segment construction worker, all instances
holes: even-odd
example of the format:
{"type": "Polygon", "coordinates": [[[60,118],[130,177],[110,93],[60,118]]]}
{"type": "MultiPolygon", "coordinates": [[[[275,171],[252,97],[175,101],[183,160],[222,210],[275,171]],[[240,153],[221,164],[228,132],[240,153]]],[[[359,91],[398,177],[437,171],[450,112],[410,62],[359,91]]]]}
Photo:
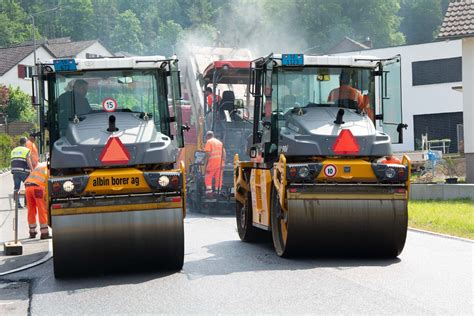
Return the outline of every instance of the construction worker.
{"type": "Polygon", "coordinates": [[[401,164],[401,160],[396,157],[392,155],[389,155],[385,157],[386,158],[382,160],[381,163],[386,164],[401,164]]]}
{"type": "Polygon", "coordinates": [[[39,161],[39,156],[37,147],[35,142],[36,138],[36,133],[32,132],[29,134],[29,138],[25,146],[29,149],[30,149],[31,160],[33,169],[36,167],[39,161]]]}
{"type": "Polygon", "coordinates": [[[205,94],[208,107],[208,111],[211,111],[215,99],[216,104],[219,104],[221,100],[221,97],[217,94],[213,94],[212,88],[210,87],[206,87],[205,90],[205,94]]]}
{"type": "Polygon", "coordinates": [[[30,150],[25,146],[27,141],[27,137],[21,137],[19,141],[19,146],[15,148],[11,151],[11,172],[13,176],[14,186],[14,193],[15,199],[19,208],[23,208],[19,201],[19,195],[18,193],[20,189],[21,183],[24,182],[33,168],[32,165],[30,150]]]}
{"type": "Polygon", "coordinates": [[[211,131],[206,132],[206,142],[204,150],[207,152],[208,156],[206,166],[205,176],[206,194],[212,195],[212,183],[214,178],[215,184],[215,188],[220,190],[222,186],[222,179],[223,167],[225,163],[225,157],[226,153],[223,147],[223,143],[214,137],[214,133],[211,131]]]}
{"type": "Polygon", "coordinates": [[[29,238],[35,238],[37,233],[36,230],[37,225],[36,216],[38,215],[40,226],[40,239],[49,239],[50,237],[48,227],[48,218],[45,203],[46,196],[45,191],[47,183],[47,170],[46,163],[39,163],[37,167],[33,170],[26,180],[25,183],[26,194],[28,214],[29,234],[29,238]]]}
{"type": "Polygon", "coordinates": [[[330,102],[334,102],[339,106],[356,109],[359,108],[363,108],[363,97],[360,91],[350,86],[351,79],[350,74],[347,70],[342,70],[339,79],[340,87],[334,89],[329,93],[328,100],[330,102]]]}

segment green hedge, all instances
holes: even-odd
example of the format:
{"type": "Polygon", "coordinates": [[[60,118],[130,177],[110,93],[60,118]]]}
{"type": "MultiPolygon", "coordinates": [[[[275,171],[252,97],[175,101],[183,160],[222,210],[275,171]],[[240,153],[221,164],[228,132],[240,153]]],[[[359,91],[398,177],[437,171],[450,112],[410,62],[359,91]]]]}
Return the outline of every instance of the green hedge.
{"type": "Polygon", "coordinates": [[[13,139],[7,134],[1,133],[0,136],[0,168],[10,167],[10,153],[13,148],[13,139]]]}

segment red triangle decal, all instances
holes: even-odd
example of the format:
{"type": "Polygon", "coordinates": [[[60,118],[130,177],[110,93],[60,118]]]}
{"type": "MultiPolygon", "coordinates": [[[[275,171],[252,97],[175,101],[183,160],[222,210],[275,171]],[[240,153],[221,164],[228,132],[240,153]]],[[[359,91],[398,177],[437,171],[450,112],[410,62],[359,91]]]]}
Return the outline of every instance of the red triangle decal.
{"type": "Polygon", "coordinates": [[[130,153],[123,144],[118,137],[112,136],[108,140],[99,158],[100,161],[104,164],[127,164],[130,159],[130,153]]]}
{"type": "Polygon", "coordinates": [[[336,139],[333,145],[333,152],[338,155],[345,155],[358,154],[360,150],[360,148],[356,138],[353,135],[349,129],[343,129],[340,133],[338,137],[336,139]]]}

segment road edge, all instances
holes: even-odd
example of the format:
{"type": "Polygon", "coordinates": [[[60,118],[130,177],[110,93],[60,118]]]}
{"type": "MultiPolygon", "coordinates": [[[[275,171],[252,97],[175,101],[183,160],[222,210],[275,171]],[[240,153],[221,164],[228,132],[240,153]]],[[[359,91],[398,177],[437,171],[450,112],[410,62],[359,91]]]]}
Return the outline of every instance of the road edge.
{"type": "Polygon", "coordinates": [[[469,239],[441,233],[425,230],[422,229],[409,227],[408,230],[409,230],[425,234],[432,235],[445,238],[450,239],[461,241],[474,244],[474,240],[469,239]]]}

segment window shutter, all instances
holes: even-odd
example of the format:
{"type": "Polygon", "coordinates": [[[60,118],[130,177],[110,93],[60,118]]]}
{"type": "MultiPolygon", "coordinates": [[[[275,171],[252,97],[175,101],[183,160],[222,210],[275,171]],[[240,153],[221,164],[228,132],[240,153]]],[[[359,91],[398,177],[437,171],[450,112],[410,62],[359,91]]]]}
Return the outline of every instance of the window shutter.
{"type": "Polygon", "coordinates": [[[19,64],[18,67],[18,77],[21,78],[25,78],[26,76],[26,66],[21,64],[19,64]]]}

